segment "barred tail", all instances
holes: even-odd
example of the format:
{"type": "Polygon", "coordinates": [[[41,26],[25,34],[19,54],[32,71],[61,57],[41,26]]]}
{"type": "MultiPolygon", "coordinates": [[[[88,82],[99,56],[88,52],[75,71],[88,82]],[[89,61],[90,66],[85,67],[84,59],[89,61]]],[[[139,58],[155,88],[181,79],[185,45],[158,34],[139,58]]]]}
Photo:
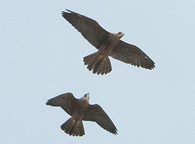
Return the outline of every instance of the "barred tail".
{"type": "Polygon", "coordinates": [[[102,75],[105,74],[109,73],[112,69],[110,61],[108,57],[102,58],[101,57],[97,52],[92,54],[91,54],[85,57],[84,58],[83,60],[85,65],[89,65],[87,67],[90,71],[93,70],[93,73],[102,74],[102,75]]]}
{"type": "Polygon", "coordinates": [[[69,119],[61,125],[61,129],[66,133],[73,136],[83,136],[85,134],[83,124],[81,120],[79,121],[75,121],[75,119],[71,118],[69,119]]]}

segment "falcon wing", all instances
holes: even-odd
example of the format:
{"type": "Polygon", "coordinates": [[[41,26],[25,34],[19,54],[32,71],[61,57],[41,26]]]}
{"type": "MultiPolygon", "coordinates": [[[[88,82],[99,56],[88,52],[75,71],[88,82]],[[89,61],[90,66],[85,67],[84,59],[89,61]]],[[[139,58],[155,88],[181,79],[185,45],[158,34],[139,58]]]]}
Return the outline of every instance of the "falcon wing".
{"type": "Polygon", "coordinates": [[[75,98],[72,93],[64,93],[66,94],[62,94],[51,99],[49,99],[46,103],[46,105],[55,106],[59,106],[64,110],[70,115],[72,115],[73,111],[74,111],[74,107],[78,101],[79,100],[75,98]]]}
{"type": "Polygon", "coordinates": [[[105,129],[110,132],[114,134],[117,134],[117,130],[115,126],[112,121],[106,113],[99,105],[95,104],[96,105],[89,105],[89,106],[86,113],[83,118],[83,120],[88,121],[93,121],[100,125],[103,129],[105,129]]]}
{"type": "Polygon", "coordinates": [[[112,51],[110,55],[112,57],[123,62],[132,64],[132,65],[140,67],[138,66],[140,66],[147,69],[152,69],[156,66],[153,64],[155,64],[143,51],[136,46],[131,44],[129,44],[121,40],[120,39],[118,46],[115,47],[112,51]]]}
{"type": "Polygon", "coordinates": [[[96,21],[92,19],[82,15],[66,9],[69,12],[66,12],[62,11],[62,16],[83,35],[84,38],[88,40],[89,44],[90,43],[98,49],[104,40],[108,37],[109,33],[99,25],[96,21]]]}

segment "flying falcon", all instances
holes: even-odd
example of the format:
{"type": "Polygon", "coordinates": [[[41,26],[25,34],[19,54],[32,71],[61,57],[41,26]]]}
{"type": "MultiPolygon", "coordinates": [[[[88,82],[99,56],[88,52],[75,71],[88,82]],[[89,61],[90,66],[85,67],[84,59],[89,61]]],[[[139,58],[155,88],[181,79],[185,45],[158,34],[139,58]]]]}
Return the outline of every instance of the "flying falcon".
{"type": "Polygon", "coordinates": [[[61,125],[61,129],[66,133],[73,136],[82,136],[85,134],[83,125],[82,120],[87,121],[91,121],[95,122],[101,126],[104,129],[114,134],[117,134],[117,130],[111,119],[109,117],[105,112],[98,104],[92,105],[89,104],[89,93],[85,94],[84,96],[79,99],[76,99],[73,95],[72,93],[64,93],[66,94],[62,94],[49,100],[48,100],[46,104],[52,106],[58,106],[60,107],[72,117],[68,119],[68,120],[61,125]]]}
{"type": "Polygon", "coordinates": [[[108,57],[109,56],[113,57],[114,58],[123,62],[131,64],[135,66],[140,66],[147,69],[151,69],[155,67],[154,62],[140,49],[136,46],[131,44],[129,44],[119,39],[124,36],[124,33],[120,32],[116,33],[111,33],[107,31],[103,28],[94,20],[85,16],[66,9],[69,12],[66,12],[62,11],[62,16],[83,35],[84,38],[88,40],[88,42],[98,49],[98,52],[96,52],[87,56],[83,59],[85,65],[89,65],[87,67],[90,71],[93,70],[93,73],[102,74],[102,75],[111,72],[112,69],[110,61],[108,57]]]}

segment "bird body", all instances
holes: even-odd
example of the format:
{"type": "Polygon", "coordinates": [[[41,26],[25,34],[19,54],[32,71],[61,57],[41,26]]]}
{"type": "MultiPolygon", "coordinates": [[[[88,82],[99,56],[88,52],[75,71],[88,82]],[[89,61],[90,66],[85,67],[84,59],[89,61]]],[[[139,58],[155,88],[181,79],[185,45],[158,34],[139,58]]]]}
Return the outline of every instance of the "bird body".
{"type": "Polygon", "coordinates": [[[118,44],[119,40],[122,35],[123,34],[120,34],[110,33],[108,37],[106,38],[105,39],[98,49],[98,52],[92,54],[85,57],[84,58],[84,64],[89,66],[87,67],[90,71],[91,70],[93,69],[93,73],[104,74],[106,74],[112,70],[111,64],[109,59],[108,57],[111,53],[114,47],[118,44]]]}
{"type": "Polygon", "coordinates": [[[83,125],[82,120],[85,113],[88,107],[89,103],[88,99],[88,95],[85,96],[87,97],[81,97],[78,102],[75,106],[75,109],[72,114],[72,117],[66,121],[66,122],[61,125],[61,129],[63,130],[70,135],[74,135],[79,136],[77,135],[81,136],[85,134],[83,125]]]}
{"type": "Polygon", "coordinates": [[[76,99],[73,95],[72,93],[66,93],[61,95],[60,95],[49,100],[48,100],[46,104],[48,105],[55,106],[59,106],[67,112],[71,117],[65,122],[61,125],[61,129],[66,133],[73,136],[83,136],[85,133],[83,124],[82,120],[89,121],[93,121],[99,124],[101,127],[114,134],[117,134],[117,130],[115,126],[111,120],[108,116],[100,106],[96,104],[94,105],[90,105],[89,102],[89,94],[85,94],[84,96],[79,99],[76,99]]]}
{"type": "Polygon", "coordinates": [[[155,63],[140,49],[136,46],[131,44],[129,44],[121,40],[120,39],[125,35],[121,32],[116,33],[112,33],[107,31],[103,28],[94,20],[85,16],[69,10],[66,10],[69,12],[62,12],[62,16],[79,31],[88,42],[98,49],[98,51],[83,58],[84,63],[90,71],[93,70],[93,73],[102,74],[106,74],[112,71],[111,62],[110,64],[109,56],[113,57],[114,58],[123,62],[131,64],[135,66],[140,66],[147,69],[153,69],[155,63]]]}

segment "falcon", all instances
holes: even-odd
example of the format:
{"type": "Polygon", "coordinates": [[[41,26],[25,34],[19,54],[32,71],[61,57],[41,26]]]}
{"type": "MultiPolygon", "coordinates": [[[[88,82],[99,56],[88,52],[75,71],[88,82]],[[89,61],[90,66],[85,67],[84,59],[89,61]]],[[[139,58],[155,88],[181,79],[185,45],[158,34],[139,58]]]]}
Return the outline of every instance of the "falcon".
{"type": "Polygon", "coordinates": [[[60,107],[72,117],[68,119],[68,120],[61,125],[61,129],[66,133],[73,136],[81,136],[85,135],[85,133],[83,123],[82,121],[91,121],[95,122],[104,129],[116,135],[117,134],[117,130],[115,126],[112,121],[103,109],[98,104],[94,104],[94,105],[89,104],[89,93],[85,94],[84,96],[79,99],[76,99],[73,95],[72,93],[65,93],[48,100],[46,103],[46,105],[54,106],[58,106],[60,107]]]}
{"type": "Polygon", "coordinates": [[[129,44],[121,40],[120,40],[124,35],[124,33],[120,32],[116,33],[112,33],[107,31],[103,28],[94,20],[83,15],[77,13],[70,10],[66,9],[66,12],[62,10],[62,16],[74,27],[80,32],[85,39],[95,47],[99,50],[98,51],[83,58],[84,63],[90,71],[93,70],[93,73],[102,74],[106,74],[112,71],[111,63],[108,56],[110,56],[125,63],[127,63],[135,66],[144,68],[148,69],[152,69],[155,67],[155,63],[139,48],[135,45],[129,44]]]}

